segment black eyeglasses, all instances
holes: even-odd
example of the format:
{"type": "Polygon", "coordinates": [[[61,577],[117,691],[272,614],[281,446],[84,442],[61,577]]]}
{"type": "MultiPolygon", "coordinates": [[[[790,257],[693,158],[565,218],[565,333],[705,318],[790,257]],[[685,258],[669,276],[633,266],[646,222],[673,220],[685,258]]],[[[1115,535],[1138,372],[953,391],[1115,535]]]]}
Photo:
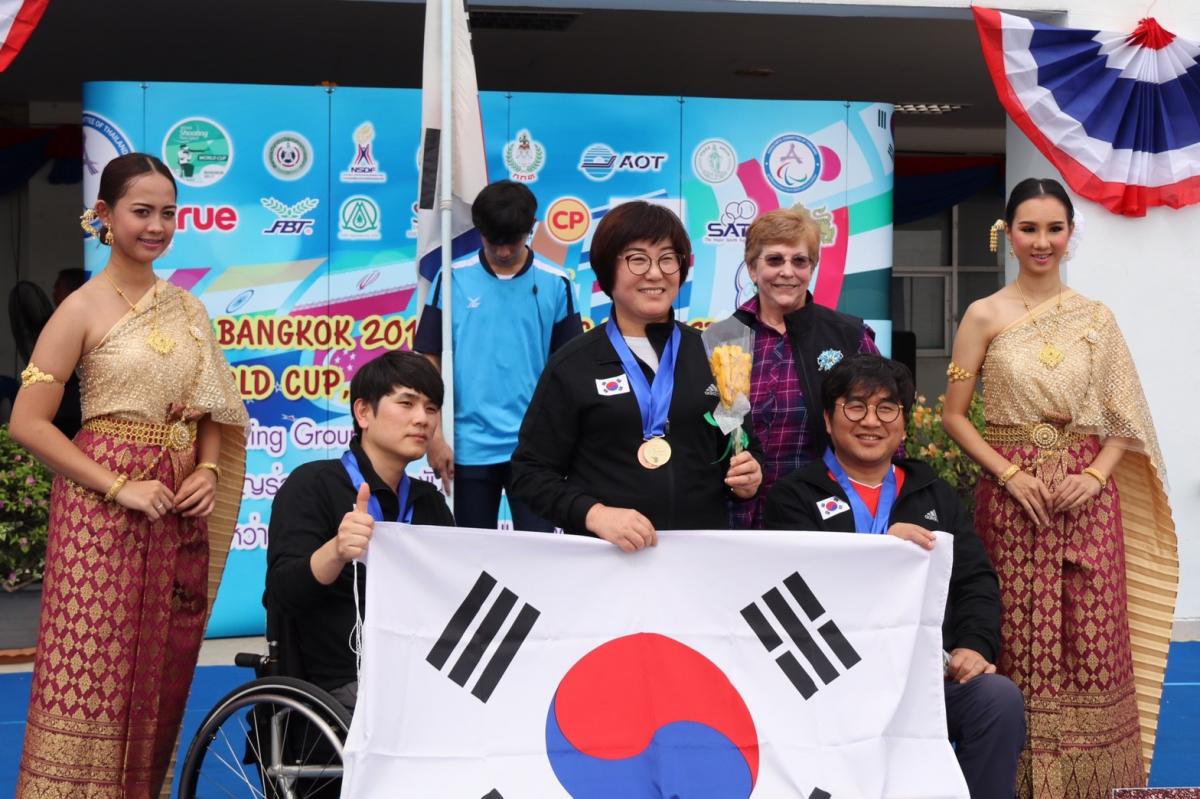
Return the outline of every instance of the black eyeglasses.
{"type": "Polygon", "coordinates": [[[637,276],[645,275],[649,270],[652,263],[656,263],[660,271],[666,276],[680,271],[682,260],[678,253],[671,251],[661,254],[655,262],[649,255],[639,252],[630,253],[621,256],[630,272],[637,276]]]}
{"type": "MultiPolygon", "coordinates": [[[[762,256],[762,261],[768,266],[774,268],[781,268],[789,260],[786,256],[776,253],[773,253],[762,256]]],[[[797,269],[805,269],[813,266],[813,261],[808,255],[792,255],[790,259],[792,266],[797,269]]]]}
{"type": "Polygon", "coordinates": [[[886,424],[895,421],[900,415],[903,409],[903,405],[887,401],[876,404],[870,404],[856,400],[850,401],[839,401],[835,403],[842,408],[842,413],[848,421],[859,422],[866,418],[868,411],[873,409],[877,419],[882,423],[886,424]]]}

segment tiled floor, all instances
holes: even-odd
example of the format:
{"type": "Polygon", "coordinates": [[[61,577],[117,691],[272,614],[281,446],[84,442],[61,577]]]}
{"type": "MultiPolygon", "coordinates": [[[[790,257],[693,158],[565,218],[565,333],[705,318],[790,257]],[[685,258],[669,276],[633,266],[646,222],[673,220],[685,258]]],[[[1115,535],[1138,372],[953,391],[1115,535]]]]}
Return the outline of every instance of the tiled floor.
{"type": "MultiPolygon", "coordinates": [[[[1152,786],[1200,786],[1200,642],[1172,644],[1165,683],[1157,749],[1150,780],[1152,786]]],[[[227,665],[237,651],[261,651],[260,639],[228,639],[206,643],[185,716],[182,741],[189,741],[208,710],[228,691],[253,677],[252,671],[227,665]]],[[[27,667],[0,667],[0,796],[12,796],[24,732],[24,717],[28,699],[30,675],[27,667]]]]}

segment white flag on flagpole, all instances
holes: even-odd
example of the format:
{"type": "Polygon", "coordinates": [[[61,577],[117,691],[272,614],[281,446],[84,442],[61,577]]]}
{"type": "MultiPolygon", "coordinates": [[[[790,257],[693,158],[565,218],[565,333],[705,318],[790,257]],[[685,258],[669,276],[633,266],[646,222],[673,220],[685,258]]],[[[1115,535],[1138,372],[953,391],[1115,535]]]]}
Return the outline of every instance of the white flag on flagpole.
{"type": "Polygon", "coordinates": [[[441,148],[451,139],[451,191],[453,199],[450,237],[459,240],[472,231],[471,206],[476,196],[487,184],[487,168],[475,68],[465,8],[461,0],[427,0],[423,60],[422,103],[422,145],[418,208],[418,247],[419,273],[427,285],[441,268],[442,225],[439,210],[442,182],[440,171],[441,148]],[[443,136],[445,96],[450,96],[450,136],[443,136]],[[450,31],[445,35],[443,22],[449,16],[450,31]],[[450,41],[449,51],[442,45],[450,41]]]}
{"type": "Polygon", "coordinates": [[[345,750],[343,797],[437,796],[441,799],[526,799],[686,796],[692,799],[903,797],[967,799],[968,792],[947,737],[943,687],[941,628],[952,557],[951,537],[941,534],[932,554],[892,537],[817,533],[667,532],[657,547],[631,556],[602,541],[581,537],[377,524],[369,561],[363,665],[356,710],[345,750]]]}

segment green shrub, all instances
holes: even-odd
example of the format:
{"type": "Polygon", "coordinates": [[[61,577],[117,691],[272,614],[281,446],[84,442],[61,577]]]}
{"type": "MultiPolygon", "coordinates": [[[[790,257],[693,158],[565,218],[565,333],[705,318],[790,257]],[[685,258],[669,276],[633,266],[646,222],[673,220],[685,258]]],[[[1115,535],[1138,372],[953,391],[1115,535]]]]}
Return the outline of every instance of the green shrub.
{"type": "MultiPolygon", "coordinates": [[[[981,471],[980,466],[962,451],[944,430],[941,421],[945,395],[939,397],[932,407],[926,406],[925,396],[918,396],[909,418],[905,447],[908,457],[924,461],[934,470],[935,474],[955,488],[966,505],[969,512],[974,514],[974,490],[981,471]]],[[[972,397],[968,415],[973,424],[982,432],[984,426],[983,403],[977,394],[972,397]]]]}
{"type": "Polygon", "coordinates": [[[47,538],[49,501],[52,473],[12,439],[6,425],[0,425],[0,589],[11,591],[42,579],[44,569],[47,538]]]}

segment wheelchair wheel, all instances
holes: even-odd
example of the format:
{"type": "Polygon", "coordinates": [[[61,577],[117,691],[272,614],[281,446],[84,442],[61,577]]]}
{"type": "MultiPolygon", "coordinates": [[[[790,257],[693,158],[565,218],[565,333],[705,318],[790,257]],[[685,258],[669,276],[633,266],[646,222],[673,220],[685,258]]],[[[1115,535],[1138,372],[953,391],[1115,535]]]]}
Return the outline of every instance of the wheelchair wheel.
{"type": "Polygon", "coordinates": [[[313,799],[339,796],[342,771],[342,746],[349,729],[350,712],[325,691],[305,681],[284,677],[269,677],[251,681],[228,694],[209,712],[190,746],[181,773],[179,799],[213,799],[219,797],[252,797],[256,799],[313,799]]]}

